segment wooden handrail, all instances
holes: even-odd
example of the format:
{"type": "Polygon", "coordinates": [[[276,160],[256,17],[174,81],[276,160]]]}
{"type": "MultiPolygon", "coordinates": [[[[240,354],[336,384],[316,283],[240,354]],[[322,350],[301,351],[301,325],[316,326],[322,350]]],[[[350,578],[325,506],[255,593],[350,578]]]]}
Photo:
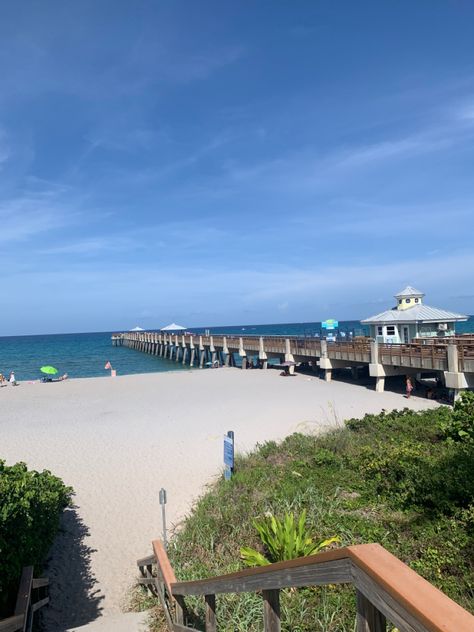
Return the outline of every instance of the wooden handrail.
{"type": "MultiPolygon", "coordinates": [[[[378,544],[355,545],[329,551],[316,555],[254,568],[201,580],[178,582],[172,580],[174,573],[161,541],[154,541],[153,546],[155,553],[155,562],[159,568],[170,596],[180,601],[181,618],[184,608],[184,597],[204,595],[206,599],[206,612],[215,610],[214,594],[230,592],[234,593],[262,591],[267,630],[280,630],[278,596],[280,588],[341,583],[353,583],[357,593],[357,632],[378,632],[385,629],[385,619],[389,620],[402,630],[421,632],[474,632],[474,617],[468,612],[378,544]]],[[[182,619],[171,622],[170,630],[186,630],[182,619]]],[[[214,623],[205,629],[215,630],[215,616],[208,618],[214,623]]]]}
{"type": "Polygon", "coordinates": [[[152,544],[156,560],[160,568],[163,578],[165,584],[168,591],[171,596],[173,595],[172,585],[176,583],[176,578],[165,549],[162,540],[155,540],[152,544]]]}
{"type": "Polygon", "coordinates": [[[33,566],[23,568],[16,600],[14,615],[6,619],[0,620],[0,632],[21,632],[30,631],[32,628],[34,613],[49,602],[49,597],[45,596],[37,601],[33,603],[32,598],[32,591],[37,590],[46,589],[50,581],[46,578],[40,578],[34,579],[33,574],[34,570],[33,566]]]}

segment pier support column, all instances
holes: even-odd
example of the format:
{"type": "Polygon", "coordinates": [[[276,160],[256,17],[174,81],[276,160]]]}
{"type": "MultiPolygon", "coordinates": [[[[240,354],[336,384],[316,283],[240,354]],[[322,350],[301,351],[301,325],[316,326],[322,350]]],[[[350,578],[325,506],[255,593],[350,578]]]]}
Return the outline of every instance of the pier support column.
{"type": "Polygon", "coordinates": [[[199,339],[198,355],[199,361],[199,368],[203,368],[204,363],[205,359],[205,351],[202,338],[202,334],[201,336],[200,334],[199,339]]]}
{"type": "MultiPolygon", "coordinates": [[[[295,362],[294,357],[292,353],[291,352],[290,340],[289,339],[285,339],[285,362],[295,362]]],[[[294,365],[292,365],[288,367],[288,371],[290,375],[294,374],[295,369],[294,365]]]]}
{"type": "Polygon", "coordinates": [[[260,337],[259,342],[259,353],[258,357],[260,364],[263,369],[267,369],[268,363],[267,359],[268,361],[267,355],[265,351],[263,337],[260,337]]]}
{"type": "Polygon", "coordinates": [[[378,341],[370,341],[370,352],[371,360],[369,364],[369,374],[376,378],[376,382],[375,389],[376,392],[384,392],[385,378],[387,373],[383,365],[379,363],[379,358],[378,341]]]}
{"type": "Polygon", "coordinates": [[[247,367],[247,355],[245,350],[243,347],[243,340],[241,336],[239,339],[239,356],[241,357],[242,361],[242,369],[246,369],[247,367]]]}
{"type": "Polygon", "coordinates": [[[193,366],[195,357],[195,349],[193,340],[193,336],[190,336],[190,360],[189,365],[192,366],[193,366]]]}
{"type": "Polygon", "coordinates": [[[175,347],[175,361],[178,362],[180,357],[180,347],[178,337],[178,335],[175,335],[174,343],[175,347]]]}
{"type": "Polygon", "coordinates": [[[331,361],[328,357],[321,357],[319,361],[319,367],[324,370],[324,380],[328,382],[332,380],[332,373],[333,365],[331,361]]]}
{"type": "Polygon", "coordinates": [[[210,358],[211,366],[215,366],[214,365],[217,359],[217,355],[216,350],[214,346],[213,336],[210,336],[210,348],[209,346],[210,358]]]}
{"type": "Polygon", "coordinates": [[[468,384],[464,372],[459,372],[459,362],[458,349],[456,343],[450,343],[447,347],[448,371],[444,372],[444,379],[447,388],[452,389],[454,402],[460,397],[462,390],[468,388],[468,384]]]}
{"type": "Polygon", "coordinates": [[[229,350],[227,344],[227,339],[225,335],[223,338],[223,347],[222,351],[223,361],[223,365],[227,367],[229,366],[230,358],[229,350]]]}
{"type": "Polygon", "coordinates": [[[182,351],[182,364],[185,365],[186,363],[186,362],[188,351],[187,347],[184,347],[182,351]]]}

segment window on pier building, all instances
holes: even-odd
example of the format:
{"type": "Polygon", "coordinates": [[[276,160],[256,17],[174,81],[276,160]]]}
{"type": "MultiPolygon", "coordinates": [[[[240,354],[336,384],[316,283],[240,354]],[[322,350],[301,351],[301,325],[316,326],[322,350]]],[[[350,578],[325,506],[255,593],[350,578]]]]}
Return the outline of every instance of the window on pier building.
{"type": "Polygon", "coordinates": [[[383,328],[382,326],[378,326],[377,329],[377,334],[381,336],[383,335],[383,328]]]}
{"type": "Polygon", "coordinates": [[[387,336],[395,336],[395,326],[387,326],[387,336]]]}

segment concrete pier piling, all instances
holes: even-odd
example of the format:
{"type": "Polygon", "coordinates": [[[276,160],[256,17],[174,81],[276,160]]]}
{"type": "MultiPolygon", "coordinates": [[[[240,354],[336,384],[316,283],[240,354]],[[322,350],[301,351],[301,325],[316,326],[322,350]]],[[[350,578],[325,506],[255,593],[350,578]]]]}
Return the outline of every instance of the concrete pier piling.
{"type": "Polygon", "coordinates": [[[345,368],[351,369],[353,378],[357,380],[359,368],[368,367],[369,375],[375,378],[375,391],[384,391],[386,377],[410,375],[414,378],[429,374],[437,374],[448,389],[452,389],[455,399],[465,389],[474,387],[474,338],[465,340],[461,337],[441,343],[435,340],[402,344],[384,344],[365,338],[341,342],[330,342],[316,338],[265,336],[230,336],[153,333],[149,332],[130,332],[112,334],[112,346],[123,346],[191,366],[202,368],[208,363],[213,365],[235,366],[234,354],[239,357],[243,370],[257,358],[260,368],[267,368],[270,359],[284,360],[289,372],[293,373],[297,364],[302,363],[324,372],[324,379],[328,382],[332,381],[334,370],[345,368]]]}

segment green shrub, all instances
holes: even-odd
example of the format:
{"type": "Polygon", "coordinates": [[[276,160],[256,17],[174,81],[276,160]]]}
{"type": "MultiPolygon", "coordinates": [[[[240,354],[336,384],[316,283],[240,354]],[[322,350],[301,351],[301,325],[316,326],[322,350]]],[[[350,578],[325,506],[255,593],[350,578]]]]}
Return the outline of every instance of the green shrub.
{"type": "Polygon", "coordinates": [[[445,437],[454,441],[468,443],[474,443],[474,392],[467,391],[462,393],[458,401],[456,401],[452,415],[441,423],[441,429],[445,437]]]}
{"type": "Polygon", "coordinates": [[[254,520],[253,524],[258,532],[267,556],[250,547],[241,547],[241,558],[247,566],[264,566],[271,563],[289,560],[314,554],[336,542],[340,542],[340,538],[333,537],[316,544],[311,534],[306,527],[306,512],[304,508],[297,522],[293,513],[286,513],[283,521],[271,514],[260,520],[254,520]]]}
{"type": "Polygon", "coordinates": [[[0,461],[0,614],[8,614],[6,611],[10,605],[9,601],[17,589],[17,585],[23,566],[32,565],[38,566],[42,564],[59,526],[59,518],[62,511],[69,503],[72,493],[71,488],[65,486],[63,482],[48,471],[29,471],[23,462],[12,466],[7,466],[4,461],[0,461]]]}

